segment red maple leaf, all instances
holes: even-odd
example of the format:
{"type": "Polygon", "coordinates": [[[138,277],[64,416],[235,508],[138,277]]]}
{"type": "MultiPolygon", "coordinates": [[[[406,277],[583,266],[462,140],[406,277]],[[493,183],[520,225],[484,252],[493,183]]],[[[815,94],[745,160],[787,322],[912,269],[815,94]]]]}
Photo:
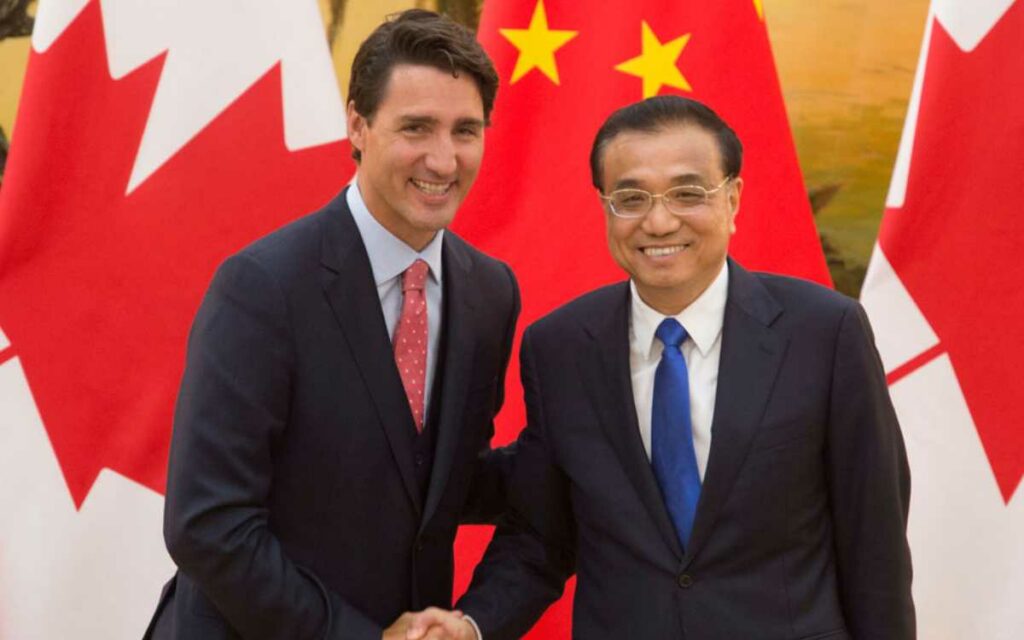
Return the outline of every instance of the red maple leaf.
{"type": "Polygon", "coordinates": [[[1018,363],[1024,362],[1024,342],[1020,338],[1024,307],[1024,264],[1017,253],[1024,224],[1019,203],[1024,159],[1024,3],[1017,1],[973,51],[963,52],[937,20],[933,26],[906,197],[903,207],[887,210],[879,240],[885,254],[941,341],[939,346],[912,360],[917,367],[944,351],[948,353],[1003,498],[1008,503],[1024,474],[1024,377],[1019,377],[1018,363]]]}
{"type": "Polygon", "coordinates": [[[21,363],[75,503],[80,506],[101,468],[108,467],[163,493],[173,404],[182,371],[188,327],[215,268],[222,259],[258,237],[331,199],[353,172],[346,141],[290,153],[284,145],[280,68],[276,65],[129,196],[125,190],[163,65],[163,55],[116,82],[109,76],[99,2],[91,2],[47,53],[31,55],[21,104],[21,114],[0,201],[0,323],[21,363]]]}

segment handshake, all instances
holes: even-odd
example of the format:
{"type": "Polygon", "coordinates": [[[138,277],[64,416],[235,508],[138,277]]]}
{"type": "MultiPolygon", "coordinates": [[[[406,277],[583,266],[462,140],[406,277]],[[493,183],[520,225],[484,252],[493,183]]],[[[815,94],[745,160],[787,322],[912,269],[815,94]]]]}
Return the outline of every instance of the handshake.
{"type": "Polygon", "coordinates": [[[476,627],[461,611],[447,611],[433,606],[419,612],[408,612],[401,615],[391,626],[384,630],[382,640],[481,640],[476,627]]]}

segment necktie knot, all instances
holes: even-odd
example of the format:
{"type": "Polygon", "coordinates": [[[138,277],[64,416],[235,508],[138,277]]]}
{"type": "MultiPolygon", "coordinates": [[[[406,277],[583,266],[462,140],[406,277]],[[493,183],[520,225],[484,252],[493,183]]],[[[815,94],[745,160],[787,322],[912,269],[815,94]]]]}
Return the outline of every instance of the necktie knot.
{"type": "Polygon", "coordinates": [[[673,318],[665,318],[660,324],[656,330],[655,335],[663,344],[667,348],[671,347],[678,349],[683,342],[687,339],[688,335],[684,327],[678,321],[673,318]]]}
{"type": "Polygon", "coordinates": [[[417,259],[414,263],[407,268],[403,273],[402,280],[402,291],[404,293],[410,290],[423,290],[429,268],[427,263],[421,259],[417,259]]]}

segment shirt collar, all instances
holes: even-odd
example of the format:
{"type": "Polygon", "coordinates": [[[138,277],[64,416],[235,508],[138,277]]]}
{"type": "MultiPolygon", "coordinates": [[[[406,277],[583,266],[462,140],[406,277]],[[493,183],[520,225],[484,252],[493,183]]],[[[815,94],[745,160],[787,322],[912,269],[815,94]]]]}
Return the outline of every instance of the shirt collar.
{"type": "Polygon", "coordinates": [[[360,234],[368,255],[376,286],[378,286],[400,275],[419,258],[428,264],[430,276],[438,283],[441,281],[443,229],[438,232],[428,245],[418,252],[394,235],[378,222],[368,209],[354,177],[352,183],[346,194],[346,200],[360,234]]]}
{"type": "MultiPolygon", "coordinates": [[[[723,264],[720,273],[701,295],[681,312],[674,316],[686,330],[702,356],[707,356],[722,330],[728,291],[728,268],[723,264]]],[[[651,307],[640,298],[635,283],[631,279],[630,283],[631,297],[631,321],[632,343],[635,349],[642,350],[637,354],[646,360],[654,357],[655,332],[662,321],[667,317],[651,307]]]]}

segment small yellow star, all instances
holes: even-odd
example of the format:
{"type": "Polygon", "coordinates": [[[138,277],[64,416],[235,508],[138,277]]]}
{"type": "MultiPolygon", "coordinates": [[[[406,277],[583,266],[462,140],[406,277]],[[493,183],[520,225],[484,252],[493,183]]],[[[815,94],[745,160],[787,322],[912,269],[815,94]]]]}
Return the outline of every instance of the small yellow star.
{"type": "Polygon", "coordinates": [[[757,12],[759,18],[762,22],[764,20],[763,5],[763,0],[753,0],[753,3],[757,12]]]}
{"type": "Polygon", "coordinates": [[[510,82],[515,83],[531,70],[537,68],[549,78],[556,85],[560,84],[554,53],[577,35],[578,31],[558,30],[549,30],[543,0],[538,0],[529,25],[528,29],[499,29],[500,33],[520,51],[510,82]]]}
{"type": "Polygon", "coordinates": [[[666,43],[661,43],[647,22],[642,21],[642,54],[616,66],[615,70],[643,78],[643,98],[647,98],[657,95],[663,84],[686,91],[693,90],[676,65],[677,61],[692,34],[686,34],[666,43]]]}

